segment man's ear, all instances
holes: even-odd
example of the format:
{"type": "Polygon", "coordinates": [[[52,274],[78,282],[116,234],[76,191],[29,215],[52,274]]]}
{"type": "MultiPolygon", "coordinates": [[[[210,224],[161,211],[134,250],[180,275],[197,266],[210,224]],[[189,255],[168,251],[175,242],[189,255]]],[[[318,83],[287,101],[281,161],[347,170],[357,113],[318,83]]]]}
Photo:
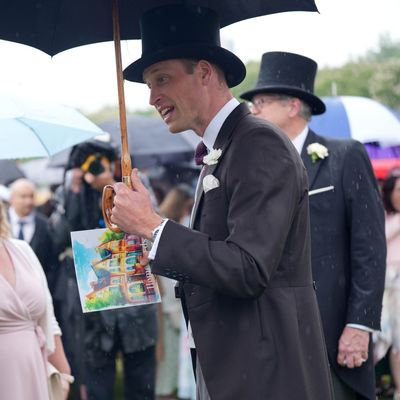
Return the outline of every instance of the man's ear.
{"type": "Polygon", "coordinates": [[[211,64],[208,61],[204,60],[200,60],[198,63],[197,67],[199,68],[200,76],[202,80],[203,83],[206,84],[209,82],[211,77],[213,73],[216,73],[213,68],[211,64]]]}
{"type": "Polygon", "coordinates": [[[297,98],[293,98],[291,99],[290,100],[290,105],[289,116],[292,117],[297,116],[299,113],[301,109],[301,100],[300,100],[297,98]]]}

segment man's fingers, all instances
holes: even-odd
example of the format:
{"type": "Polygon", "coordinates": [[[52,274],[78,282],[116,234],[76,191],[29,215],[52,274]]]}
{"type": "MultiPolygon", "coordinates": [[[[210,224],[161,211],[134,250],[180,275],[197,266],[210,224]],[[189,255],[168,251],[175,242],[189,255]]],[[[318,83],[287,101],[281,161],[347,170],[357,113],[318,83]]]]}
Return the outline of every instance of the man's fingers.
{"type": "Polygon", "coordinates": [[[119,182],[118,182],[113,185],[113,186],[115,193],[118,194],[124,193],[124,191],[128,191],[129,190],[125,183],[119,182]]]}
{"type": "Polygon", "coordinates": [[[135,167],[132,171],[131,175],[132,189],[139,192],[146,193],[147,193],[147,189],[146,188],[143,184],[138,174],[138,169],[136,168],[135,167]]]}
{"type": "Polygon", "coordinates": [[[346,358],[344,353],[339,351],[337,358],[337,363],[340,365],[345,365],[346,361],[346,358]]]}

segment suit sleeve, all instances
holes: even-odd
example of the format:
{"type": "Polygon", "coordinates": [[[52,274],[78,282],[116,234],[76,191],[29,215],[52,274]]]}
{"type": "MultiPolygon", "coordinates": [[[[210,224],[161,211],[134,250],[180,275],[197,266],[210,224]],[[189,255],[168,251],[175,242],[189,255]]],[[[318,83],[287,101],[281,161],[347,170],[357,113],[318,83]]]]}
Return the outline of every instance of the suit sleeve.
{"type": "Polygon", "coordinates": [[[350,248],[351,280],[347,314],[347,323],[361,324],[372,329],[380,329],[380,318],[385,276],[386,252],[384,213],[381,199],[370,161],[362,144],[354,141],[347,150],[344,162],[344,172],[342,181],[345,198],[347,218],[350,225],[350,248]]]}
{"type": "Polygon", "coordinates": [[[295,210],[302,195],[298,179],[299,169],[282,138],[274,133],[268,134],[265,129],[253,129],[229,147],[229,161],[224,157],[221,162],[230,164],[219,166],[227,169],[226,180],[221,180],[218,189],[226,200],[225,208],[215,212],[210,205],[208,211],[213,214],[209,228],[203,226],[205,233],[194,231],[169,221],[165,226],[152,267],[154,273],[182,281],[208,287],[220,293],[243,298],[257,297],[264,291],[277,268],[281,258],[295,210]],[[226,237],[216,239],[211,225],[225,224],[227,233],[226,237]]]}

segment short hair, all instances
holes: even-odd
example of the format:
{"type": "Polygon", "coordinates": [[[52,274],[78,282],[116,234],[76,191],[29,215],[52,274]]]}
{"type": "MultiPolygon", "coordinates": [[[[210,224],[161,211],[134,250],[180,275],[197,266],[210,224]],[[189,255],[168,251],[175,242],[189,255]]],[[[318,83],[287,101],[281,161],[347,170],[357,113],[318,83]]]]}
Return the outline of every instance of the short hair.
{"type": "Polygon", "coordinates": [[[295,98],[297,98],[300,102],[300,110],[298,114],[298,116],[299,116],[307,121],[310,121],[312,114],[311,108],[308,103],[307,103],[300,98],[294,96],[282,95],[281,96],[282,100],[289,100],[295,98]]]}
{"type": "Polygon", "coordinates": [[[305,119],[306,121],[310,121],[312,116],[312,113],[310,105],[306,103],[302,100],[300,98],[301,106],[299,116],[305,119]]]}
{"type": "MultiPolygon", "coordinates": [[[[185,70],[188,74],[193,74],[196,66],[200,60],[201,59],[194,59],[182,58],[181,61],[184,66],[185,70]]],[[[220,83],[226,83],[226,79],[225,74],[222,68],[216,64],[211,62],[210,63],[216,71],[219,79],[220,83]]]]}

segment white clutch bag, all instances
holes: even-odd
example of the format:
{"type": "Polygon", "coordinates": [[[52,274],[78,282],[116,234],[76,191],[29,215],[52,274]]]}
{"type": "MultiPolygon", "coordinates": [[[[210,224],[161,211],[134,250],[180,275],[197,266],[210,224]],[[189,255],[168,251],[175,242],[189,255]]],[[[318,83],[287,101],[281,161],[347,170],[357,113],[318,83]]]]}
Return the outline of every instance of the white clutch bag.
{"type": "Polygon", "coordinates": [[[49,361],[47,364],[48,379],[49,395],[49,399],[52,400],[64,400],[64,396],[63,391],[61,374],[49,361]]]}
{"type": "Polygon", "coordinates": [[[74,377],[68,374],[64,374],[59,371],[49,362],[47,362],[48,383],[49,393],[49,400],[64,400],[63,378],[66,381],[71,384],[74,382],[74,377]]]}

